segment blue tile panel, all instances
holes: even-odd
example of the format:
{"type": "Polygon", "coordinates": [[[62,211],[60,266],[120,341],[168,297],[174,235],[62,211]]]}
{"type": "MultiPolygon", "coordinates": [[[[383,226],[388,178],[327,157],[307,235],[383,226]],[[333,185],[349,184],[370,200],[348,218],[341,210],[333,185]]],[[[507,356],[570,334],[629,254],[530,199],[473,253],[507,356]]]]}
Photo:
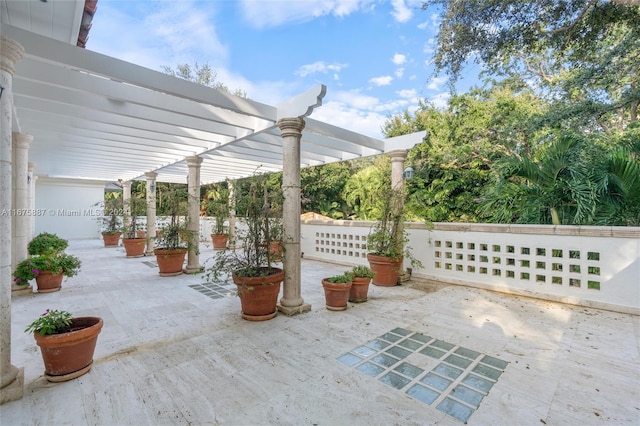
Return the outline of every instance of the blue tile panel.
{"type": "Polygon", "coordinates": [[[415,399],[429,405],[462,422],[466,422],[486,397],[508,365],[506,361],[460,346],[400,327],[398,327],[338,357],[338,361],[405,393],[415,399]]]}

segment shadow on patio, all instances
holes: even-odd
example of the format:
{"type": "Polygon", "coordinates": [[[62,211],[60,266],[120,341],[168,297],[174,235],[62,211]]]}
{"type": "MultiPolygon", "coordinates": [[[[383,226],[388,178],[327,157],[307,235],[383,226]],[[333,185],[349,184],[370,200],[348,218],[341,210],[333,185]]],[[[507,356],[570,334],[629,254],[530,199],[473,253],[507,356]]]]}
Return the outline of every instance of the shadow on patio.
{"type": "MultiPolygon", "coordinates": [[[[499,294],[471,288],[416,281],[392,288],[371,286],[367,303],[351,304],[344,313],[325,310],[321,278],[343,271],[346,267],[307,260],[302,260],[302,295],[313,311],[290,318],[280,314],[271,321],[255,323],[242,320],[232,284],[211,292],[200,275],[160,278],[153,258],[126,259],[121,248],[105,249],[99,240],[71,240],[69,252],[80,256],[84,267],[78,276],[66,280],[60,292],[19,297],[12,301],[12,363],[25,369],[25,397],[0,406],[2,425],[39,424],[107,425],[118,424],[207,424],[242,425],[275,424],[360,425],[467,424],[619,424],[640,422],[640,317],[499,294]],[[41,356],[32,336],[21,331],[46,308],[66,309],[77,316],[94,315],[105,319],[90,373],[59,385],[44,380],[41,356]]],[[[211,257],[211,247],[201,246],[201,260],[211,257]]]]}

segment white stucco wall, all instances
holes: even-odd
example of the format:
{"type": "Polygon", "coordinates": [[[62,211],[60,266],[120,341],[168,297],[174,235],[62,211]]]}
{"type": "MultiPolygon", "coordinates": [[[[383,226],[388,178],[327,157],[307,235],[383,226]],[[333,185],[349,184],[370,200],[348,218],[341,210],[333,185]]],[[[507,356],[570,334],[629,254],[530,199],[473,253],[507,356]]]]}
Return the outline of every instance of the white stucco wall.
{"type": "Polygon", "coordinates": [[[104,182],[68,179],[53,179],[42,177],[37,178],[35,192],[35,235],[44,232],[54,233],[63,238],[100,238],[100,223],[98,219],[102,211],[95,204],[104,199],[104,182]]]}

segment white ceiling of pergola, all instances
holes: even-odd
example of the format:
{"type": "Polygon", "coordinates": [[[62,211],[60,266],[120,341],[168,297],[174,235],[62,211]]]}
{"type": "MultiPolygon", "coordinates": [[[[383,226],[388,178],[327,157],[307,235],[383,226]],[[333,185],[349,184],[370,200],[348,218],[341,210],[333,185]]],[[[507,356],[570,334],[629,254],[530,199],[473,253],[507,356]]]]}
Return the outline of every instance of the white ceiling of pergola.
{"type": "MultiPolygon", "coordinates": [[[[71,45],[74,35],[57,37],[67,42],[55,40],[53,35],[23,25],[19,29],[3,19],[1,30],[4,35],[20,43],[25,49],[25,56],[17,65],[13,80],[14,114],[13,130],[32,135],[34,139],[29,150],[29,161],[36,163],[35,174],[41,176],[111,181],[143,178],[145,172],[158,172],[158,181],[186,183],[187,169],[185,157],[196,155],[202,157],[201,182],[208,183],[249,176],[257,170],[263,172],[283,170],[282,139],[276,123],[306,102],[309,111],[320,105],[325,89],[318,86],[278,106],[271,106],[228,94],[71,45]]],[[[407,149],[423,139],[424,132],[399,138],[379,140],[306,117],[301,143],[301,167],[317,165],[374,155],[397,149],[407,149]]],[[[0,10],[4,13],[7,2],[2,0],[0,10]]]]}

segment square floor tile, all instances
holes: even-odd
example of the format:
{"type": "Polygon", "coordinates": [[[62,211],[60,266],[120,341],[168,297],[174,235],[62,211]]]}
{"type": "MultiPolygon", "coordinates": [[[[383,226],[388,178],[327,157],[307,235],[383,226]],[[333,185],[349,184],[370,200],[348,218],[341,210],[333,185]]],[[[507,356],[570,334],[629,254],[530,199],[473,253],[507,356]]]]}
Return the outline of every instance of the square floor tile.
{"type": "Polygon", "coordinates": [[[493,385],[495,383],[474,374],[468,374],[462,381],[462,383],[479,390],[487,394],[493,385]]]}
{"type": "Polygon", "coordinates": [[[365,345],[374,349],[381,350],[389,346],[391,344],[390,343],[380,340],[376,339],[372,341],[365,345]]]}
{"type": "Polygon", "coordinates": [[[401,346],[410,350],[414,351],[419,348],[423,346],[423,343],[414,341],[410,339],[406,339],[398,343],[398,346],[401,346]]]}
{"type": "Polygon", "coordinates": [[[429,336],[419,333],[415,333],[411,335],[408,338],[422,343],[427,343],[434,339],[433,338],[429,336]]]}
{"type": "Polygon", "coordinates": [[[420,380],[420,382],[425,384],[433,388],[443,391],[447,389],[451,385],[452,381],[436,374],[428,373],[425,377],[420,380]]]}
{"type": "Polygon", "coordinates": [[[375,377],[381,373],[385,371],[385,369],[379,366],[369,362],[367,362],[355,368],[357,369],[357,370],[372,377],[375,377]]]}
{"type": "Polygon", "coordinates": [[[362,361],[362,358],[359,357],[349,353],[341,356],[337,358],[340,362],[348,366],[353,366],[362,361]]]}
{"type": "Polygon", "coordinates": [[[508,362],[501,360],[497,358],[486,355],[481,359],[482,364],[483,363],[499,369],[504,370],[508,364],[508,362]]]}
{"type": "Polygon", "coordinates": [[[429,405],[433,403],[440,395],[439,393],[431,389],[425,387],[419,384],[415,384],[409,388],[406,392],[409,395],[429,405]]]}
{"type": "Polygon", "coordinates": [[[402,336],[406,336],[412,333],[411,331],[401,328],[396,328],[390,331],[393,333],[398,334],[402,336]]]}
{"type": "Polygon", "coordinates": [[[364,357],[368,357],[373,355],[377,353],[377,351],[371,348],[366,346],[362,346],[352,350],[353,353],[360,355],[364,357]]]}
{"type": "Polygon", "coordinates": [[[408,350],[402,348],[398,346],[393,346],[395,347],[388,348],[385,352],[399,358],[405,358],[409,356],[412,352],[408,350]]]}
{"type": "Polygon", "coordinates": [[[441,375],[454,379],[461,375],[463,371],[463,370],[444,364],[443,365],[442,363],[435,367],[433,371],[441,375]]]}
{"type": "Polygon", "coordinates": [[[430,345],[438,348],[443,349],[447,351],[453,348],[455,345],[452,344],[441,340],[437,340],[430,344],[430,345]]]}
{"type": "Polygon", "coordinates": [[[390,367],[395,364],[400,360],[396,358],[385,354],[379,354],[374,357],[370,360],[380,365],[382,365],[386,367],[390,367]]]}
{"type": "Polygon", "coordinates": [[[413,365],[406,362],[401,363],[401,364],[394,368],[394,370],[408,377],[414,378],[418,376],[424,372],[424,370],[423,369],[413,365]]]}
{"type": "Polygon", "coordinates": [[[468,403],[473,406],[478,407],[484,396],[483,394],[463,385],[458,385],[449,395],[468,403]]]}
{"type": "Polygon", "coordinates": [[[495,381],[498,380],[499,376],[501,375],[502,371],[482,364],[478,364],[472,371],[478,374],[486,377],[491,379],[495,381]]]}
{"type": "Polygon", "coordinates": [[[455,355],[451,354],[443,360],[448,363],[464,369],[465,368],[469,366],[472,362],[471,360],[455,355]]]}
{"type": "Polygon", "coordinates": [[[434,348],[430,346],[428,346],[419,352],[423,354],[429,356],[433,358],[439,359],[444,356],[446,352],[439,349],[434,348]]]}
{"type": "Polygon", "coordinates": [[[410,379],[401,376],[393,372],[389,372],[380,378],[379,380],[397,389],[401,389],[409,383],[410,383],[410,379]]]}
{"type": "Polygon", "coordinates": [[[473,360],[477,358],[481,355],[481,353],[473,350],[462,347],[461,346],[453,352],[459,355],[473,360]]]}
{"type": "Polygon", "coordinates": [[[379,338],[392,343],[397,342],[397,341],[402,339],[402,336],[390,333],[385,333],[385,334],[379,337],[379,338]]]}
{"type": "Polygon", "coordinates": [[[469,418],[474,411],[473,409],[465,405],[450,398],[445,398],[439,405],[438,403],[437,409],[461,421],[466,423],[469,418]]]}

